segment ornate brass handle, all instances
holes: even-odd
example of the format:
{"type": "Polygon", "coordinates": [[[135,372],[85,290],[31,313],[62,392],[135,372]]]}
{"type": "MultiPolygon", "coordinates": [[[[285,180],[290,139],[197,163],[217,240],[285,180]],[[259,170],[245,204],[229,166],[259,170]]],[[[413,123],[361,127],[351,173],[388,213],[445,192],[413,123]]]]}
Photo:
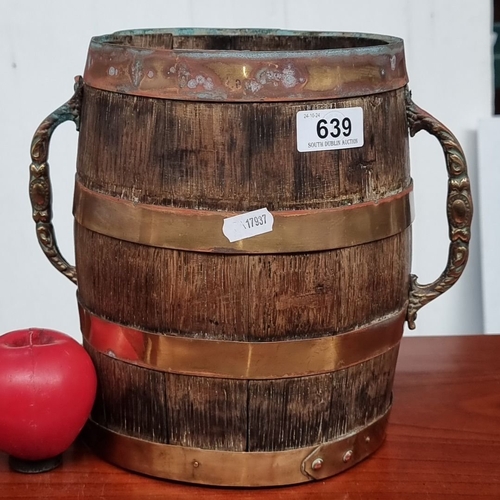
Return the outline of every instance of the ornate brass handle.
{"type": "Polygon", "coordinates": [[[83,86],[83,80],[80,76],[75,78],[75,92],[71,99],[47,117],[40,125],[34,135],[31,145],[31,156],[29,193],[33,211],[32,215],[36,225],[36,232],[39,243],[45,254],[54,267],[76,284],[77,280],[75,267],[70,265],[62,256],[57,245],[54,228],[52,224],[52,194],[49,171],[48,156],[51,136],[55,129],[62,123],[69,120],[75,122],[77,130],[79,130],[80,108],[83,86]]]}
{"type": "Polygon", "coordinates": [[[427,285],[418,284],[416,275],[411,275],[408,312],[407,319],[410,329],[414,329],[417,311],[423,306],[431,301],[454,285],[462,273],[468,260],[471,222],[472,221],[473,207],[466,162],[463,151],[457,139],[444,125],[418,106],[412,101],[410,92],[408,92],[406,102],[407,118],[411,137],[423,129],[438,139],[443,149],[448,173],[447,215],[450,243],[448,261],[445,269],[438,279],[427,285]]]}

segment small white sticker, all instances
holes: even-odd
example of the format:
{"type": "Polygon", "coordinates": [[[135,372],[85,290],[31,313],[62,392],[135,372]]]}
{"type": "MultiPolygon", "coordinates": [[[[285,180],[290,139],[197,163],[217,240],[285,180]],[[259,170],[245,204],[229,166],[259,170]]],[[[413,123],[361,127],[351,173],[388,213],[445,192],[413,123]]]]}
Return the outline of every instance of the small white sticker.
{"type": "Polygon", "coordinates": [[[325,109],[317,110],[299,111],[296,116],[297,130],[297,148],[299,152],[319,151],[345,149],[362,147],[364,143],[363,116],[363,110],[360,106],[351,108],[325,109]]]}
{"type": "Polygon", "coordinates": [[[274,219],[272,214],[265,208],[263,208],[224,219],[222,231],[231,243],[237,241],[252,237],[272,231],[274,219]]]}

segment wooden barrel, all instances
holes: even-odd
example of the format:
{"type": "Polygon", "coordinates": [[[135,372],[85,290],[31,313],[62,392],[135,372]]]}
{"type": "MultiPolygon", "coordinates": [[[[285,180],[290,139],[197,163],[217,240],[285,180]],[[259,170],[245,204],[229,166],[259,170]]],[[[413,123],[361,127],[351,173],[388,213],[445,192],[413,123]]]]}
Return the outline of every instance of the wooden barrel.
{"type": "MultiPolygon", "coordinates": [[[[398,351],[410,300],[411,192],[408,131],[423,116],[409,99],[402,40],[377,35],[210,30],[153,30],[126,32],[92,38],[85,73],[68,108],[80,126],[74,211],[78,296],[84,344],[94,360],[99,379],[99,391],[87,433],[92,446],[107,459],[123,467],[154,476],[197,483],[232,486],[258,486],[299,483],[336,474],[365,458],[383,442],[398,351]]],[[[56,265],[68,275],[69,270],[59,261],[56,265]]]]}

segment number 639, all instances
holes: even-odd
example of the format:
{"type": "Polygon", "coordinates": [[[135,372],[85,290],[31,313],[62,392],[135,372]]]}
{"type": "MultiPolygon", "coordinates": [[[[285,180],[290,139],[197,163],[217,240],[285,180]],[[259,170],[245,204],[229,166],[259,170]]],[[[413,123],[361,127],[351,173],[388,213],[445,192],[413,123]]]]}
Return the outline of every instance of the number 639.
{"type": "Polygon", "coordinates": [[[341,120],[337,118],[332,118],[329,122],[325,119],[319,120],[317,124],[316,131],[319,138],[324,139],[329,135],[334,138],[338,138],[341,134],[346,137],[350,135],[352,131],[352,125],[351,121],[347,116],[341,120]]]}

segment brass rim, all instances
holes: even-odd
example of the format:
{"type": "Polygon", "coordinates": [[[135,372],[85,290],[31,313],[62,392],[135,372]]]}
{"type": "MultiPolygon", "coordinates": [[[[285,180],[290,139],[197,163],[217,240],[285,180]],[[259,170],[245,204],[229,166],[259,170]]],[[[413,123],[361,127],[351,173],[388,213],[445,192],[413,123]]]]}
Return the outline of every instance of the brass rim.
{"type": "Polygon", "coordinates": [[[379,240],[400,233],[413,222],[412,185],[400,193],[376,201],[329,209],[284,211],[272,212],[274,223],[272,231],[231,243],[224,235],[222,230],[225,219],[239,213],[163,207],[154,205],[140,204],[91,191],[77,181],[75,188],[74,215],[77,222],[88,229],[110,237],[150,246],[190,251],[220,253],[242,253],[255,254],[303,252],[329,250],[357,245],[379,240]]]}
{"type": "Polygon", "coordinates": [[[375,451],[383,442],[390,411],[390,407],[386,413],[366,426],[336,440],[315,446],[276,452],[243,452],[223,451],[177,446],[147,441],[114,432],[89,419],[85,433],[86,439],[90,446],[105,459],[124,468],[156,477],[186,482],[211,485],[246,487],[273,486],[299,483],[322,479],[339,473],[353,466],[375,451]]]}
{"type": "Polygon", "coordinates": [[[406,308],[386,319],[349,332],[333,336],[311,339],[265,342],[242,342],[209,340],[151,333],[107,321],[80,305],[79,310],[84,341],[97,351],[122,361],[165,372],[208,377],[238,379],[274,379],[306,376],[337,371],[371,359],[384,353],[398,345],[403,333],[403,326],[406,314],[406,308]]]}
{"type": "Polygon", "coordinates": [[[89,49],[84,77],[85,83],[93,88],[132,95],[176,100],[231,101],[235,102],[292,101],[342,98],[375,94],[404,87],[408,81],[405,63],[403,41],[399,38],[361,33],[309,32],[295,32],[275,30],[236,30],[176,29],[170,30],[144,30],[124,31],[92,38],[89,49]],[[192,42],[203,37],[215,41],[219,39],[249,39],[247,50],[204,48],[203,43],[193,49],[192,42]],[[285,40],[285,44],[275,43],[275,49],[269,50],[261,49],[263,41],[272,38],[276,41],[285,40]],[[304,47],[290,50],[279,47],[283,46],[304,47]],[[324,47],[312,51],[309,47],[324,47]],[[301,40],[307,40],[306,44],[296,43],[301,40]]]}

